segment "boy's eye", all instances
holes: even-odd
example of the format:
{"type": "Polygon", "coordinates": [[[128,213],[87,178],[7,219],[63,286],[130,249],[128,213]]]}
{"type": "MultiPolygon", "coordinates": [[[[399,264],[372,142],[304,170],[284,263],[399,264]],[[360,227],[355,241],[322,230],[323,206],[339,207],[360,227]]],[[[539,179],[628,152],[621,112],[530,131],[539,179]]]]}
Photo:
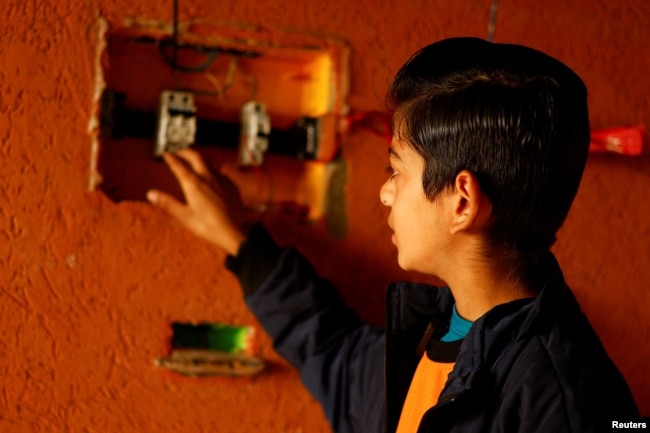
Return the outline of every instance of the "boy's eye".
{"type": "Polygon", "coordinates": [[[386,174],[387,172],[390,176],[390,178],[393,178],[397,173],[397,171],[390,165],[385,168],[386,174]]]}

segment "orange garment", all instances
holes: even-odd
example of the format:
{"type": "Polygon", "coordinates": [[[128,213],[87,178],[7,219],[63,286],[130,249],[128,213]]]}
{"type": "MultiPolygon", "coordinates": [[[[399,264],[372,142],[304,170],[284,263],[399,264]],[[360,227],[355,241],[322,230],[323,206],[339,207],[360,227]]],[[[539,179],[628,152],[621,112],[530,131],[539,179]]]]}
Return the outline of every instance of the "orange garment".
{"type": "Polygon", "coordinates": [[[449,373],[453,370],[454,362],[449,362],[445,363],[433,361],[424,352],[412,380],[402,411],[397,429],[397,433],[415,433],[425,412],[437,403],[440,394],[447,380],[449,373]]]}

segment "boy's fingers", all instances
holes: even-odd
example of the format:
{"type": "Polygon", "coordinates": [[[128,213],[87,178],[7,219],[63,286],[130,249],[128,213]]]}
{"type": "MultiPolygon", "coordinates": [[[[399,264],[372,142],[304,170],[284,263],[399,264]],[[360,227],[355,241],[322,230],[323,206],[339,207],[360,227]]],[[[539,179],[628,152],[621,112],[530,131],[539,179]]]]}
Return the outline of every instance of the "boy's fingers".
{"type": "Polygon", "coordinates": [[[179,182],[181,184],[188,179],[189,179],[194,175],[187,165],[175,155],[170,153],[163,154],[163,159],[179,182]]]}
{"type": "Polygon", "coordinates": [[[194,190],[199,182],[201,182],[200,177],[185,161],[172,154],[167,153],[163,155],[164,160],[176,178],[186,198],[194,190]]]}
{"type": "Polygon", "coordinates": [[[200,154],[192,149],[186,148],[179,151],[174,154],[185,162],[193,169],[195,173],[202,177],[207,177],[211,176],[211,172],[200,154]]]}
{"type": "Polygon", "coordinates": [[[157,190],[149,190],[146,195],[148,201],[152,204],[164,210],[174,218],[182,223],[186,223],[189,212],[186,206],[170,195],[157,190]]]}

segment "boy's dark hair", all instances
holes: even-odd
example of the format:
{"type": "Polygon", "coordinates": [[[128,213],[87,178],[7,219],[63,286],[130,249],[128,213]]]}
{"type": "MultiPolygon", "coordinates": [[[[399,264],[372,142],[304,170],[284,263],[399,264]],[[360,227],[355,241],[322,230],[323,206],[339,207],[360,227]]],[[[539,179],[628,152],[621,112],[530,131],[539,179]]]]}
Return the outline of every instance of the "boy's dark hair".
{"type": "Polygon", "coordinates": [[[519,45],[491,43],[477,38],[452,38],[431,44],[414,54],[400,70],[389,87],[387,101],[394,114],[397,135],[416,150],[425,160],[423,180],[425,194],[432,200],[445,188],[453,188],[456,175],[465,168],[474,173],[493,207],[491,225],[486,234],[489,250],[515,253],[516,257],[536,256],[550,249],[576,195],[586,162],[590,138],[586,88],[582,80],[567,66],[542,52],[519,45]]]}

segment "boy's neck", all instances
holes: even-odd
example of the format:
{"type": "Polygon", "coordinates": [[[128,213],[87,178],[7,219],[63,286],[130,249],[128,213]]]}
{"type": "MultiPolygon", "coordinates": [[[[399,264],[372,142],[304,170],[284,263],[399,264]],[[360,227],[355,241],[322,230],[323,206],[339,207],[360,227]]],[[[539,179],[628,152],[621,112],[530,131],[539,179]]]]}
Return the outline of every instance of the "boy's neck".
{"type": "Polygon", "coordinates": [[[514,270],[502,265],[498,266],[491,262],[484,262],[478,263],[474,259],[471,263],[464,263],[457,268],[458,272],[445,279],[455,299],[458,313],[461,317],[471,321],[475,321],[496,306],[520,299],[535,297],[536,293],[512,277],[514,270]]]}

